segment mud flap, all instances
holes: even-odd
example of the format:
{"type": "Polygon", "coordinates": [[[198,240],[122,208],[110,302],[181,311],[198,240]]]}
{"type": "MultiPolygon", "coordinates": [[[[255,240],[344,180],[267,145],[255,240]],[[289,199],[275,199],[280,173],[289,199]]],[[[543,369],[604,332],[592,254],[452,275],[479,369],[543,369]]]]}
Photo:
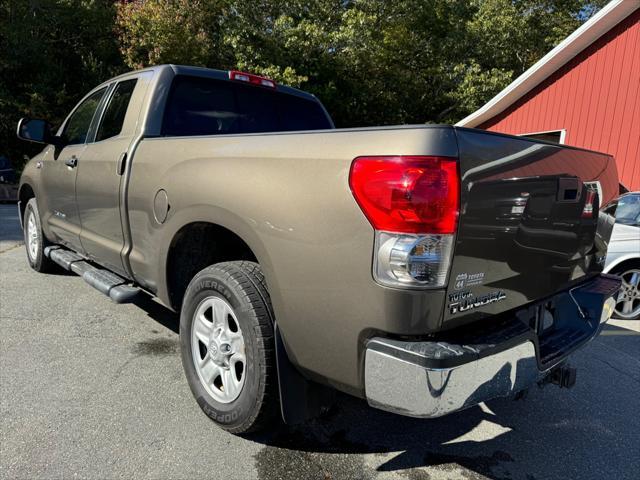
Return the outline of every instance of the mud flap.
{"type": "Polygon", "coordinates": [[[310,419],[317,417],[327,408],[332,405],[335,395],[334,389],[319,384],[304,377],[290,361],[279,329],[276,322],[275,329],[276,355],[281,411],[283,421],[289,425],[301,424],[310,419]]]}

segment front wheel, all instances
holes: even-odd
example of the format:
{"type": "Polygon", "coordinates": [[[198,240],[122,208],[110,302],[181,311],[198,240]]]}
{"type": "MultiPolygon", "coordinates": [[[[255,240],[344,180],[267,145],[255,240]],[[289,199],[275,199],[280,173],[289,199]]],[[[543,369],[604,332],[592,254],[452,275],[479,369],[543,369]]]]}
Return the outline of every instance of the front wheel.
{"type": "Polygon", "coordinates": [[[274,419],[279,408],[277,386],[274,340],[273,315],[269,297],[259,265],[252,262],[241,261],[220,263],[206,268],[197,274],[190,283],[185,294],[180,319],[180,335],[182,362],[190,388],[202,410],[221,427],[233,433],[246,433],[264,428],[274,419]]]}
{"type": "Polygon", "coordinates": [[[640,266],[631,265],[618,270],[614,273],[622,278],[622,284],[616,302],[615,311],[614,316],[621,319],[630,320],[640,320],[640,266]]]}
{"type": "Polygon", "coordinates": [[[55,264],[50,259],[45,256],[44,251],[45,247],[50,245],[43,233],[37,203],[35,198],[31,198],[26,205],[23,218],[23,227],[25,246],[29,265],[35,270],[42,273],[48,272],[54,269],[55,264]]]}

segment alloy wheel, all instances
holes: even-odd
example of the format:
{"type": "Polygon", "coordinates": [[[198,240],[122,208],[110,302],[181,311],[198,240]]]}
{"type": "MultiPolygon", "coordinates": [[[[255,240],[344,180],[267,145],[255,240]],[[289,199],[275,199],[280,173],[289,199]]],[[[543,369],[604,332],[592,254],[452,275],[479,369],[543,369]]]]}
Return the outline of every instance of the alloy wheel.
{"type": "Polygon", "coordinates": [[[200,381],[208,393],[217,401],[221,403],[229,403],[237,399],[244,387],[246,367],[245,342],[238,320],[231,306],[222,298],[215,296],[210,296],[201,301],[195,312],[191,328],[191,348],[194,365],[200,381]]]}
{"type": "Polygon", "coordinates": [[[39,245],[39,235],[38,230],[33,211],[29,210],[27,222],[27,247],[28,253],[32,261],[36,261],[39,245]]]}
{"type": "Polygon", "coordinates": [[[616,302],[615,311],[616,316],[623,319],[634,319],[640,316],[640,269],[629,269],[620,274],[622,281],[621,288],[616,302]]]}

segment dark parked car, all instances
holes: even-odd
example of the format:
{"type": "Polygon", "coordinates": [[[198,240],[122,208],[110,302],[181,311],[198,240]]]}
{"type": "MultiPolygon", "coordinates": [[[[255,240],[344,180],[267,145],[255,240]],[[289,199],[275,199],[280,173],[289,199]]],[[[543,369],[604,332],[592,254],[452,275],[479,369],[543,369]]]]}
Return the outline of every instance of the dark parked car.
{"type": "Polygon", "coordinates": [[[0,156],[0,184],[17,184],[17,178],[16,173],[13,167],[11,162],[8,158],[4,156],[0,156]]]}
{"type": "Polygon", "coordinates": [[[17,175],[9,159],[5,156],[0,156],[0,202],[13,202],[17,201],[17,175]]]}

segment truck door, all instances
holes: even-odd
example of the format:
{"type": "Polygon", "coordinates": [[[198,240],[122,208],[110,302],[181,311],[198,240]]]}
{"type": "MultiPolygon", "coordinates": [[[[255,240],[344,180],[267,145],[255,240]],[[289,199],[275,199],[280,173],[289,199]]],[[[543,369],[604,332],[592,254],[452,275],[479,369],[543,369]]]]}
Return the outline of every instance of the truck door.
{"type": "Polygon", "coordinates": [[[74,110],[65,123],[61,135],[65,142],[63,147],[57,147],[49,146],[44,158],[42,168],[42,186],[44,194],[37,200],[41,203],[43,223],[57,243],[63,244],[77,251],[82,251],[79,235],[81,227],[79,215],[76,203],[75,191],[77,168],[86,148],[86,143],[95,114],[107,89],[103,87],[86,97],[74,110]]]}
{"type": "Polygon", "coordinates": [[[118,273],[128,276],[121,258],[121,253],[125,245],[122,215],[127,215],[122,209],[121,198],[124,186],[125,170],[129,148],[133,141],[138,123],[138,116],[146,88],[141,88],[140,76],[126,77],[110,87],[100,117],[93,141],[88,143],[78,168],[78,177],[76,183],[76,197],[81,224],[80,239],[86,255],[97,262],[118,273]]]}

